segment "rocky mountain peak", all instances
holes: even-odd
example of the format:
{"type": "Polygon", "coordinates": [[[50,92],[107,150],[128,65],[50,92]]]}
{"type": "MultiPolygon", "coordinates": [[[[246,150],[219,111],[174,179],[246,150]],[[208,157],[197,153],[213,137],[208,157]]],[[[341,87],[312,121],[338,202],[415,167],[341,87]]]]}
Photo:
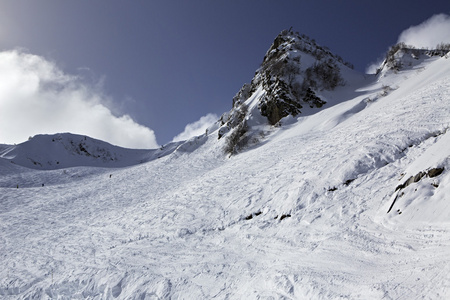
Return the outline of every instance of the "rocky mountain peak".
{"type": "Polygon", "coordinates": [[[275,125],[281,118],[291,115],[295,116],[299,114],[304,106],[315,107],[322,107],[327,101],[316,96],[316,91],[325,90],[331,90],[340,85],[346,84],[339,71],[343,67],[353,67],[340,57],[332,53],[328,48],[320,46],[313,39],[290,30],[283,30],[275,39],[266,54],[260,67],[256,72],[251,84],[245,84],[233,100],[233,107],[244,102],[261,86],[265,94],[260,98],[259,108],[262,115],[266,117],[269,123],[275,125]]]}
{"type": "MultiPolygon", "coordinates": [[[[235,128],[249,128],[240,124],[258,114],[266,120],[266,124],[275,125],[283,118],[290,115],[295,116],[301,114],[305,107],[319,108],[326,104],[326,99],[322,99],[317,93],[324,90],[332,90],[338,86],[346,84],[341,74],[341,68],[354,68],[351,64],[347,63],[340,57],[332,53],[328,48],[318,45],[315,40],[291,30],[283,30],[274,40],[266,53],[260,66],[256,71],[251,83],[244,84],[240,90],[233,99],[233,107],[231,111],[223,115],[220,120],[222,127],[219,131],[219,139],[235,128]],[[245,117],[242,112],[252,116],[245,117]],[[250,106],[250,109],[242,106],[250,106]]],[[[244,130],[234,130],[242,132],[244,130]]]]}

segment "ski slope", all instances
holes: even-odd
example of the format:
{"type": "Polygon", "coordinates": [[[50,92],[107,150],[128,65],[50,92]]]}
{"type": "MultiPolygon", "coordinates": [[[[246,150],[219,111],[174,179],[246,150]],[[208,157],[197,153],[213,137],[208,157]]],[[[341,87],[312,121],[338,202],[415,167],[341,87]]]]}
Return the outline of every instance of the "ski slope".
{"type": "Polygon", "coordinates": [[[332,96],[340,97],[336,104],[311,115],[283,119],[281,127],[266,127],[266,134],[258,143],[236,155],[229,157],[223,154],[224,139],[218,140],[216,130],[192,139],[183,144],[171,145],[165,155],[147,156],[145,162],[136,164],[135,153],[122,165],[93,165],[58,167],[45,169],[12,162],[14,149],[2,146],[0,164],[0,297],[4,299],[365,299],[442,299],[450,298],[450,206],[450,131],[450,60],[444,57],[427,59],[401,72],[385,71],[356,84],[338,88],[332,96]],[[410,177],[435,168],[443,168],[443,173],[433,177],[427,176],[398,190],[410,177]]]}

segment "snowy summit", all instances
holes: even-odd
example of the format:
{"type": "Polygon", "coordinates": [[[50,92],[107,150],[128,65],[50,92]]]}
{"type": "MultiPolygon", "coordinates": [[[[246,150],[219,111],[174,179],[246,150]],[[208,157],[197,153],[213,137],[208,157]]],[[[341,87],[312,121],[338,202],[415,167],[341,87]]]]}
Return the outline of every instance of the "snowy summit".
{"type": "Polygon", "coordinates": [[[417,49],[401,44],[392,47],[375,75],[360,74],[338,56],[306,36],[287,30],[276,37],[250,84],[245,84],[233,99],[231,109],[201,135],[152,150],[125,149],[83,136],[70,134],[38,135],[19,145],[0,145],[0,251],[2,266],[0,270],[0,298],[5,299],[355,299],[445,299],[450,297],[449,261],[450,237],[450,48],[442,44],[438,50],[417,49]]]}

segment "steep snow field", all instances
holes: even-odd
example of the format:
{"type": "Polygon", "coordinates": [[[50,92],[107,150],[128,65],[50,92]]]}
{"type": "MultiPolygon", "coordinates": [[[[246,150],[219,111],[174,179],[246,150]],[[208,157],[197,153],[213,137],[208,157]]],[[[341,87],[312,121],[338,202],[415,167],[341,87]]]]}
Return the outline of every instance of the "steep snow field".
{"type": "Polygon", "coordinates": [[[195,138],[181,145],[174,145],[163,155],[142,154],[146,162],[135,165],[132,159],[127,166],[103,165],[40,170],[37,166],[26,168],[14,162],[13,149],[2,145],[0,164],[0,297],[6,299],[266,299],[442,299],[450,297],[450,131],[450,59],[430,58],[402,72],[383,71],[378,77],[368,77],[363,84],[340,87],[334,95],[353,95],[348,100],[307,116],[282,119],[282,127],[267,127],[268,134],[256,145],[230,158],[223,154],[223,139],[217,141],[217,131],[195,138]],[[428,173],[415,182],[405,183],[420,172],[428,173]],[[444,169],[438,176],[428,171],[437,168],[444,169]]]}

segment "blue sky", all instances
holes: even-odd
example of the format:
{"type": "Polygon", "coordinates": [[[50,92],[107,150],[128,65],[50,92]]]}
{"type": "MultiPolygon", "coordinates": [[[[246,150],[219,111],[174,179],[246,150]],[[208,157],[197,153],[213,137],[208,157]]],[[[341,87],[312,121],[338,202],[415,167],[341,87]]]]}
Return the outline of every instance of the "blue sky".
{"type": "MultiPolygon", "coordinates": [[[[26,72],[31,68],[53,74],[46,89],[36,86],[37,99],[45,98],[40,119],[31,111],[20,126],[0,121],[0,143],[13,143],[35,134],[37,130],[56,131],[75,131],[128,147],[150,147],[167,143],[185,130],[185,126],[201,119],[209,121],[231,108],[232,98],[244,83],[250,82],[272,41],[281,30],[291,28],[307,35],[353,64],[359,72],[381,57],[389,47],[397,42],[400,34],[411,26],[419,24],[437,14],[450,14],[450,5],[448,1],[268,1],[261,0],[235,1],[136,1],[110,0],[106,1],[2,0],[0,4],[0,51],[16,51],[17,57],[8,56],[8,63],[15,59],[16,65],[22,66],[17,86],[23,87],[31,82],[26,72]],[[52,104],[61,98],[74,99],[82,89],[90,104],[82,109],[89,111],[100,110],[102,118],[87,112],[72,120],[73,126],[59,127],[56,119],[46,127],[36,126],[56,116],[48,117],[44,112],[54,109],[52,104]],[[76,127],[85,122],[84,128],[96,128],[113,136],[121,128],[129,127],[129,131],[116,134],[122,136],[139,131],[133,138],[143,140],[145,135],[153,135],[150,139],[157,140],[144,145],[108,139],[106,134],[87,133],[76,127]],[[49,86],[54,86],[56,79],[58,88],[50,93],[49,86]],[[61,80],[61,73],[68,78],[61,80]],[[24,69],[24,60],[29,64],[24,69]]],[[[37,108],[24,104],[14,114],[37,108]]],[[[18,97],[11,87],[9,98],[18,97]]]]}

